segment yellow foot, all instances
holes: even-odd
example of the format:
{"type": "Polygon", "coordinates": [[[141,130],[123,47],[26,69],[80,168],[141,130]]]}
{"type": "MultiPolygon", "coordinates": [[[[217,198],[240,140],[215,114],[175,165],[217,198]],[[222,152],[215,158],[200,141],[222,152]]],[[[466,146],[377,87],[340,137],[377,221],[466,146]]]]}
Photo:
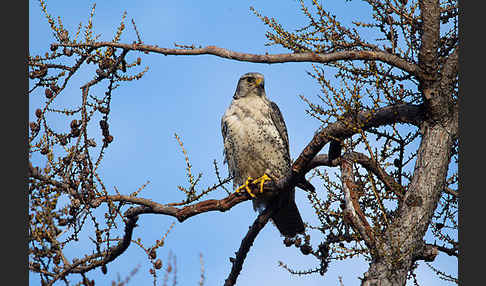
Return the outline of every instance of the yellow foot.
{"type": "Polygon", "coordinates": [[[253,180],[253,178],[249,177],[248,178],[245,183],[246,184],[244,184],[237,188],[236,192],[238,193],[239,192],[243,189],[246,189],[247,193],[252,197],[254,198],[256,197],[251,191],[249,187],[250,181],[251,180],[253,180]]]}
{"type": "Polygon", "coordinates": [[[248,194],[253,198],[257,197],[252,193],[250,188],[249,185],[251,184],[255,184],[260,183],[260,187],[259,192],[262,193],[263,193],[263,188],[264,184],[266,181],[270,181],[272,179],[266,174],[264,174],[264,175],[254,180],[253,179],[252,177],[248,177],[245,183],[246,184],[244,184],[237,188],[235,192],[241,192],[244,188],[248,194]]]}
{"type": "Polygon", "coordinates": [[[264,173],[264,175],[259,178],[254,180],[255,181],[252,181],[253,184],[260,183],[260,193],[263,193],[263,186],[265,182],[266,181],[270,181],[271,179],[268,175],[264,173]]]}

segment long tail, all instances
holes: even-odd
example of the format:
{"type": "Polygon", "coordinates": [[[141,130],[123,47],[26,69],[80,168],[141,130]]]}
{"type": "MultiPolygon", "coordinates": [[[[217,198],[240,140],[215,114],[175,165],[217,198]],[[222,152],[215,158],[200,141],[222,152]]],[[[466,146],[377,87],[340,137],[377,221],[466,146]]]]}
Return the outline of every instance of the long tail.
{"type": "Polygon", "coordinates": [[[296,204],[295,201],[295,194],[293,189],[286,195],[282,194],[280,198],[281,202],[280,207],[277,211],[271,218],[279,231],[283,235],[287,237],[293,237],[299,233],[304,233],[305,227],[296,204]]]}

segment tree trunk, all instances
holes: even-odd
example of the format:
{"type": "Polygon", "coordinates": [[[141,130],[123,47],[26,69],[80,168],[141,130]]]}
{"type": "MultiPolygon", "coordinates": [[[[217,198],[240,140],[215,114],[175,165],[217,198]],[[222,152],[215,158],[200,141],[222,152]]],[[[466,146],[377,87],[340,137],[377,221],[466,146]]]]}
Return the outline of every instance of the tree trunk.
{"type": "Polygon", "coordinates": [[[453,139],[453,120],[446,123],[432,123],[426,120],[422,126],[422,140],[419,148],[415,165],[414,174],[407,191],[398,209],[396,218],[376,243],[376,252],[368,270],[365,274],[362,282],[363,286],[405,285],[408,273],[412,265],[416,260],[421,258],[425,248],[423,239],[444,188],[450,158],[453,139]]]}

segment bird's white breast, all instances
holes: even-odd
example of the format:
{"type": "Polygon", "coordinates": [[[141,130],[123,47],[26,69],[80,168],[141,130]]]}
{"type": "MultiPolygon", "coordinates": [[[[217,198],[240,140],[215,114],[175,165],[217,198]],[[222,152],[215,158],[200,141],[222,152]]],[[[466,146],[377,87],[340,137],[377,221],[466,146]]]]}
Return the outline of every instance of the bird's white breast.
{"type": "Polygon", "coordinates": [[[290,162],[285,161],[287,150],[283,140],[277,128],[272,120],[271,113],[273,111],[270,106],[263,98],[255,97],[235,99],[226,112],[223,118],[227,129],[227,135],[224,143],[228,161],[228,167],[233,170],[235,176],[234,181],[237,185],[242,185],[249,176],[254,178],[261,176],[265,173],[277,179],[287,172],[290,167],[290,162]]]}

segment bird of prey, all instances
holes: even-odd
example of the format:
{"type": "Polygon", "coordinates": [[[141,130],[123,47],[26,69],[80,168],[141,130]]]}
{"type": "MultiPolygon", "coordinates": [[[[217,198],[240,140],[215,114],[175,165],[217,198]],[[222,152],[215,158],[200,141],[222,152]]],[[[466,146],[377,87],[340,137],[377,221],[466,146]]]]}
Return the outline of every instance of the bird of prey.
{"type": "Polygon", "coordinates": [[[264,194],[253,194],[248,187],[249,182],[254,183],[260,182],[262,187],[265,180],[271,179],[275,181],[287,175],[291,170],[291,161],[289,151],[289,141],[285,123],[278,106],[267,98],[264,87],[264,76],[259,73],[246,73],[240,78],[231,103],[221,120],[225,159],[230,174],[233,178],[233,184],[235,189],[240,186],[237,190],[246,189],[253,198],[253,208],[261,212],[273,198],[278,200],[278,209],[271,218],[281,234],[287,237],[291,237],[304,232],[304,225],[295,202],[295,189],[269,197],[264,194]]]}

